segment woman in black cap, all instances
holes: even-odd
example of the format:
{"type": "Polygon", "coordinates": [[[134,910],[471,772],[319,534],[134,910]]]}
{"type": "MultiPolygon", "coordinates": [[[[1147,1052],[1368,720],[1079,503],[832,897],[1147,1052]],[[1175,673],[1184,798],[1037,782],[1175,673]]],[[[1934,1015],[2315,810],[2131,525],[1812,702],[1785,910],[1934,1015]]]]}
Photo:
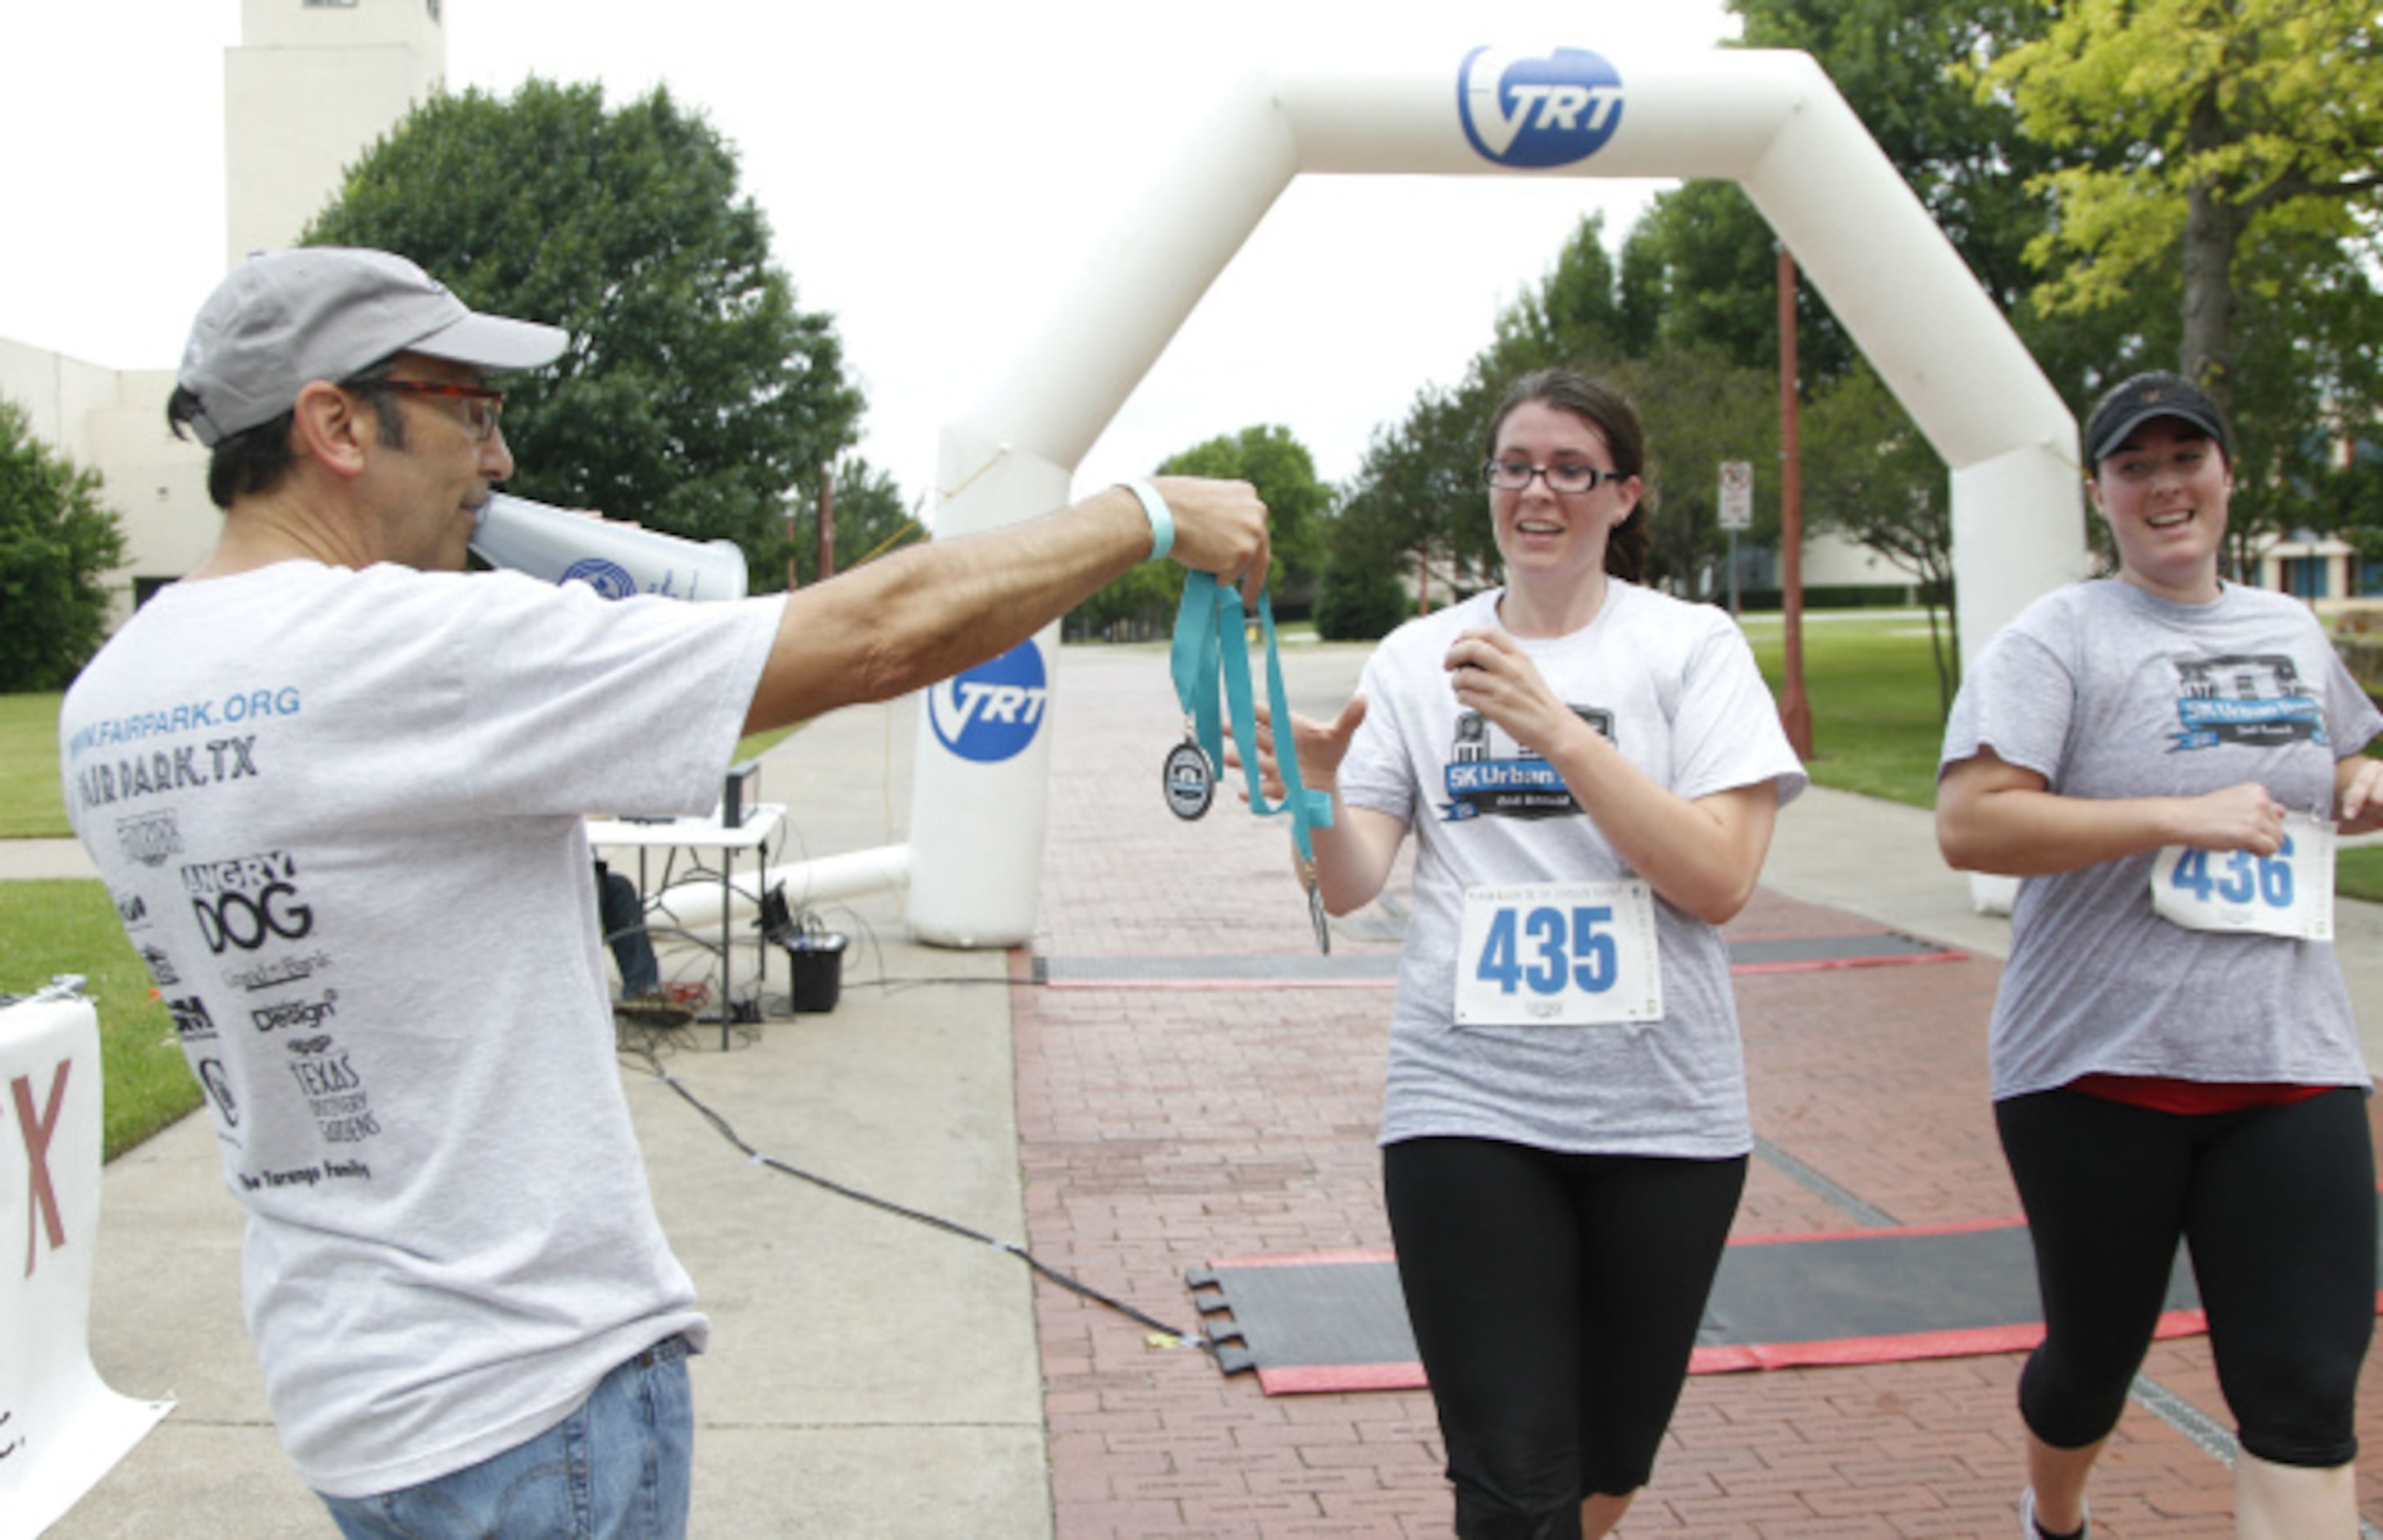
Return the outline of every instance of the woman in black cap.
{"type": "Polygon", "coordinates": [[[2355,1391],[2376,1308],[2376,1177],[2364,1103],[2372,1085],[2330,935],[2333,837],[2383,822],[2383,762],[2363,756],[2383,721],[2299,601],[2220,578],[2233,476],[2224,420],[2204,393],[2179,375],[2154,372],[2123,381],[2092,413],[2086,435],[2092,499],[2116,542],[2118,573],[2045,595],[1994,637],[1969,672],[1946,728],[1936,810],[1940,844],[1954,867],[2022,877],[1990,1043],[1997,1127],[2031,1229],[2047,1330],[2019,1384],[2030,1484],[2020,1501],[2026,1540],[2085,1534],[2084,1488],[2158,1325],[2179,1239],[2188,1239],[2220,1384],[2239,1424],[2238,1535],[2314,1540],[2357,1534],[2355,1391]]]}

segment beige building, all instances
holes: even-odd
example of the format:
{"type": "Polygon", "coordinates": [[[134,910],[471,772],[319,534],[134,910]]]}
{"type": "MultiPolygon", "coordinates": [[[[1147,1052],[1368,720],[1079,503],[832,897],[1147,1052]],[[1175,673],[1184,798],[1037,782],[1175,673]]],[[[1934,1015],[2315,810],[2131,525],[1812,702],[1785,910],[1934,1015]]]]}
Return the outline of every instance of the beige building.
{"type": "Polygon", "coordinates": [[[2364,555],[2337,536],[2300,529],[2286,536],[2267,536],[2258,553],[2255,578],[2261,586],[2292,594],[2313,602],[2322,613],[2340,601],[2383,596],[2383,558],[2364,555]]]}
{"type": "MultiPolygon", "coordinates": [[[[241,41],[225,55],[227,268],[250,252],[288,247],[337,191],[341,172],[413,106],[442,88],[447,66],[441,0],[242,0],[241,41]]],[[[205,451],[171,435],[163,415],[174,377],[174,361],[162,359],[154,369],[116,370],[0,339],[0,395],[28,410],[34,432],[78,465],[101,474],[104,499],[123,516],[129,561],[112,578],[123,614],[149,592],[194,566],[210,548],[218,524],[204,487],[205,451]]]]}

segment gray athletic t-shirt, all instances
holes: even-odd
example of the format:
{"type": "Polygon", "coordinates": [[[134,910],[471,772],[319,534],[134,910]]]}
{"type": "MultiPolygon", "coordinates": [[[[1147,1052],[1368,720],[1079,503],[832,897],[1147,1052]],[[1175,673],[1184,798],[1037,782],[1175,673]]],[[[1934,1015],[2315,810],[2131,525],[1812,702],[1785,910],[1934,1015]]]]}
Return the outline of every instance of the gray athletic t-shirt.
{"type": "Polygon", "coordinates": [[[654,1213],[615,1063],[586,813],[701,814],[712,806],[784,605],[775,598],[700,607],[651,598],[606,602],[582,585],[287,561],[247,573],[168,587],[129,622],[69,690],[60,715],[61,755],[72,819],[172,1011],[190,1067],[204,1088],[227,1187],[247,1212],[242,1297],[276,1426],[301,1477],[320,1492],[352,1497],[412,1485],[476,1462],[551,1427],[615,1365],[675,1331],[701,1341],[706,1324],[654,1213]]]}
{"type": "MultiPolygon", "coordinates": [[[[1464,890],[1473,886],[1613,881],[1634,875],[1537,756],[1455,701],[1443,661],[1461,630],[1498,624],[1499,590],[1406,624],[1383,641],[1358,686],[1369,708],[1338,776],[1340,800],[1401,819],[1417,838],[1414,912],[1401,959],[1380,1141],[1444,1135],[1496,1139],[1565,1152],[1719,1158],[1751,1149],[1741,1051],[1725,949],[1717,928],[1655,900],[1664,1016],[1650,1023],[1604,1026],[1457,1026],[1454,995],[1464,890]]],[[[1600,730],[1634,765],[1685,799],[1770,782],[1784,804],[1807,783],[1743,635],[1725,613],[1613,579],[1598,617],[1576,634],[1520,643],[1558,695],[1600,730]]]]}
{"type": "MultiPolygon", "coordinates": [[[[2080,798],[2192,796],[2255,780],[2290,809],[2331,807],[2336,762],[2383,732],[2383,718],[2350,675],[2303,605],[2289,597],[2228,584],[2213,604],[2175,604],[2113,578],[2067,586],[2035,601],[1991,641],[1969,670],[1948,722],[1939,770],[1990,746],[2000,758],[2043,775],[2052,793],[2080,798]]],[[[2149,886],[2155,854],[2022,881],[1991,1033],[1993,1094],[1997,1100],[2064,1085],[2090,1072],[2210,1081],[2370,1086],[2334,946],[2325,942],[2186,930],[2155,914],[2149,886]]]]}

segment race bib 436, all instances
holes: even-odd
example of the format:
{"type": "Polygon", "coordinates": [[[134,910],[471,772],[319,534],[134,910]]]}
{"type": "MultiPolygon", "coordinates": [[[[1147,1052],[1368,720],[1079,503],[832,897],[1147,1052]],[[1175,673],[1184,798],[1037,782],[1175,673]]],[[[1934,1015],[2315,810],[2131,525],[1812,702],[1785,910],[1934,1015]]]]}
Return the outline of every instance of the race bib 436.
{"type": "Polygon", "coordinates": [[[2156,914],[2182,927],[2205,931],[2274,934],[2296,939],[2332,942],[2336,836],[2333,824],[2302,813],[2286,817],[2282,849],[2273,856],[2258,856],[2244,851],[2213,852],[2180,846],[2164,847],[2152,866],[2151,894],[2156,914]]]}

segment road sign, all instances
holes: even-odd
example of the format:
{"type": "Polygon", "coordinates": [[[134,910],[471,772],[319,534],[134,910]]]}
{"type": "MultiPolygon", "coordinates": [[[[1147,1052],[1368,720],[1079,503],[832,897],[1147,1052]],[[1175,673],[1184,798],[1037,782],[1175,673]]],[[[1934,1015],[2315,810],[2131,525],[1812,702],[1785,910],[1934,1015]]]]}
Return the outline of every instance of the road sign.
{"type": "Polygon", "coordinates": [[[1746,462],[1724,462],[1720,463],[1719,526],[1724,529],[1740,530],[1751,528],[1753,511],[1753,465],[1746,462]]]}

